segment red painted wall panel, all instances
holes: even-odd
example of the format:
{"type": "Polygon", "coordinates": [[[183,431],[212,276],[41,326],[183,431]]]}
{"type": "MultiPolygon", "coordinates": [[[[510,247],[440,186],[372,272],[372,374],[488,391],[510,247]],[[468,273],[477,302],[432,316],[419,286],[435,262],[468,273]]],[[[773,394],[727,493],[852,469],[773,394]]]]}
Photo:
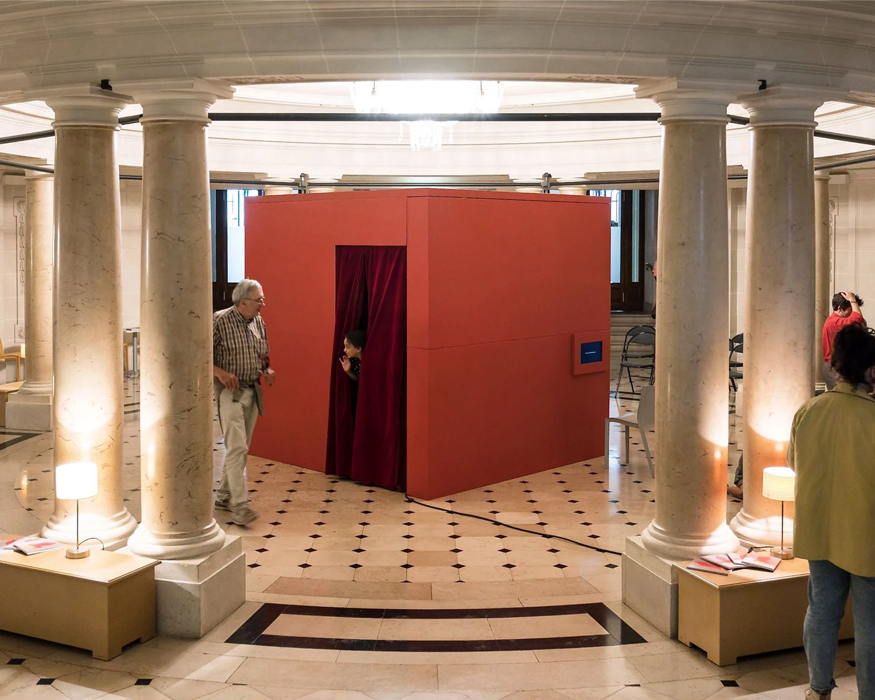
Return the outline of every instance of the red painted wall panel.
{"type": "Polygon", "coordinates": [[[608,222],[599,205],[581,203],[577,197],[557,197],[553,195],[532,200],[460,199],[440,199],[430,201],[428,229],[430,282],[429,347],[491,342],[597,329],[609,325],[609,269],[592,269],[603,255],[609,256],[609,241],[587,233],[608,222]]]}
{"type": "Polygon", "coordinates": [[[265,309],[278,381],[267,393],[267,413],[257,428],[252,453],[314,469],[324,469],[330,363],[334,360],[331,345],[334,317],[334,248],[338,245],[408,245],[408,491],[415,496],[431,498],[600,455],[603,450],[603,423],[608,411],[609,371],[574,377],[571,372],[570,339],[575,332],[604,331],[605,353],[609,352],[609,207],[606,199],[455,191],[411,190],[261,198],[247,201],[247,274],[261,280],[269,303],[265,309]]]}
{"type": "Polygon", "coordinates": [[[328,387],[331,363],[337,360],[332,348],[335,295],[335,249],[337,245],[406,245],[406,202],[398,197],[378,204],[351,194],[340,206],[332,195],[298,196],[264,196],[246,202],[246,274],[262,282],[267,302],[262,314],[266,320],[271,348],[271,361],[278,377],[273,387],[265,388],[265,414],[258,422],[251,453],[324,472],[328,414],[328,387]]]}
{"type": "Polygon", "coordinates": [[[427,351],[410,349],[411,367],[420,367],[424,355],[428,364],[427,420],[418,422],[428,426],[425,446],[420,446],[408,429],[409,444],[427,454],[428,471],[408,470],[408,490],[429,499],[528,474],[603,454],[604,422],[608,407],[609,380],[607,373],[584,375],[565,382],[570,374],[568,338],[564,335],[505,342],[499,345],[483,344],[427,351]]]}

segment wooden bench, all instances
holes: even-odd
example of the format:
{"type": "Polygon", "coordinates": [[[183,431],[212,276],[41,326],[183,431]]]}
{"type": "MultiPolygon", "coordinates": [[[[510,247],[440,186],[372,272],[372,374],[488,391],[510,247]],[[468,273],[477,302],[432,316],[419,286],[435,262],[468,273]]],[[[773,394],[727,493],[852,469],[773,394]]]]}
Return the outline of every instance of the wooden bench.
{"type": "Polygon", "coordinates": [[[96,659],[109,660],[121,654],[123,646],[137,640],[146,641],[155,635],[155,582],[154,569],[159,562],[147,558],[110,551],[92,550],[89,557],[81,559],[66,559],[66,547],[29,556],[13,551],[0,551],[0,629],[7,631],[89,650],[96,659]]]}
{"type": "MultiPolygon", "coordinates": [[[[803,643],[803,624],[808,604],[807,593],[809,574],[808,561],[798,558],[781,562],[775,572],[743,569],[730,572],[728,576],[685,569],[686,562],[674,565],[678,575],[678,640],[688,646],[694,645],[706,651],[709,660],[720,666],[735,664],[740,656],[801,647],[803,643]]],[[[840,639],[853,638],[853,627],[849,601],[840,632],[840,639]]]]}

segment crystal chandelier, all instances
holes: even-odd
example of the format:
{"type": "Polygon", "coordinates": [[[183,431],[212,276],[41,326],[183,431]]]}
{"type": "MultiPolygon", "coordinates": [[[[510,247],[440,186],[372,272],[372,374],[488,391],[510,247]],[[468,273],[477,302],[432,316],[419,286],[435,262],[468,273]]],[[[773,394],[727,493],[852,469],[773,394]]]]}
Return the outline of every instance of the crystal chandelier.
{"type": "Polygon", "coordinates": [[[446,127],[450,134],[450,141],[452,141],[452,128],[455,122],[441,122],[426,120],[420,120],[411,122],[402,122],[402,129],[406,126],[409,131],[409,137],[411,149],[416,151],[421,150],[429,150],[436,151],[441,150],[443,139],[443,131],[446,127]]]}
{"type": "MultiPolygon", "coordinates": [[[[496,113],[500,105],[503,87],[499,81],[373,81],[353,82],[351,89],[351,97],[356,111],[360,113],[408,114],[447,114],[496,113]]],[[[454,121],[415,120],[402,122],[401,129],[408,128],[411,149],[439,151],[442,147],[444,130],[449,132],[451,142],[454,121]]]]}

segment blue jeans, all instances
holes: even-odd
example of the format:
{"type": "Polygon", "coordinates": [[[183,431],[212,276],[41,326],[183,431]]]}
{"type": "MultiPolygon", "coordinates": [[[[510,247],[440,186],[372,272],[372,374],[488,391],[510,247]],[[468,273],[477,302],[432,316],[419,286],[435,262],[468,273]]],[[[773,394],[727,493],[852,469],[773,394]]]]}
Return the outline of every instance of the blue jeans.
{"type": "Polygon", "coordinates": [[[875,700],[875,577],[864,577],[853,575],[826,560],[809,561],[810,575],[808,591],[809,605],[804,623],[804,645],[808,661],[811,689],[824,695],[836,686],[833,677],[839,628],[845,610],[849,589],[852,595],[855,635],[855,652],[857,685],[860,700],[875,700]]]}

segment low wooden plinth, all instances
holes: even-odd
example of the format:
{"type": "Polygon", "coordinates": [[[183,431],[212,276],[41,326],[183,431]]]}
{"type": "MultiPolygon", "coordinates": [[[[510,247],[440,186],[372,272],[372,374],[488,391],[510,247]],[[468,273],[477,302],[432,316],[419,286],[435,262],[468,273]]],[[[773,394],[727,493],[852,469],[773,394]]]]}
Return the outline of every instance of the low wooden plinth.
{"type": "MultiPolygon", "coordinates": [[[[689,646],[694,645],[706,651],[708,659],[719,666],[732,665],[741,656],[800,647],[803,643],[803,623],[807,608],[808,560],[795,559],[782,562],[774,573],[749,569],[738,570],[726,576],[685,569],[686,562],[674,565],[678,574],[678,640],[689,646]]],[[[845,639],[854,637],[849,601],[838,638],[845,639]]]]}
{"type": "Polygon", "coordinates": [[[96,659],[108,660],[120,654],[124,645],[137,640],[146,641],[155,635],[155,589],[154,568],[158,562],[143,557],[93,549],[89,557],[77,560],[67,559],[63,548],[29,556],[14,552],[0,552],[0,629],[89,650],[96,659]]]}

